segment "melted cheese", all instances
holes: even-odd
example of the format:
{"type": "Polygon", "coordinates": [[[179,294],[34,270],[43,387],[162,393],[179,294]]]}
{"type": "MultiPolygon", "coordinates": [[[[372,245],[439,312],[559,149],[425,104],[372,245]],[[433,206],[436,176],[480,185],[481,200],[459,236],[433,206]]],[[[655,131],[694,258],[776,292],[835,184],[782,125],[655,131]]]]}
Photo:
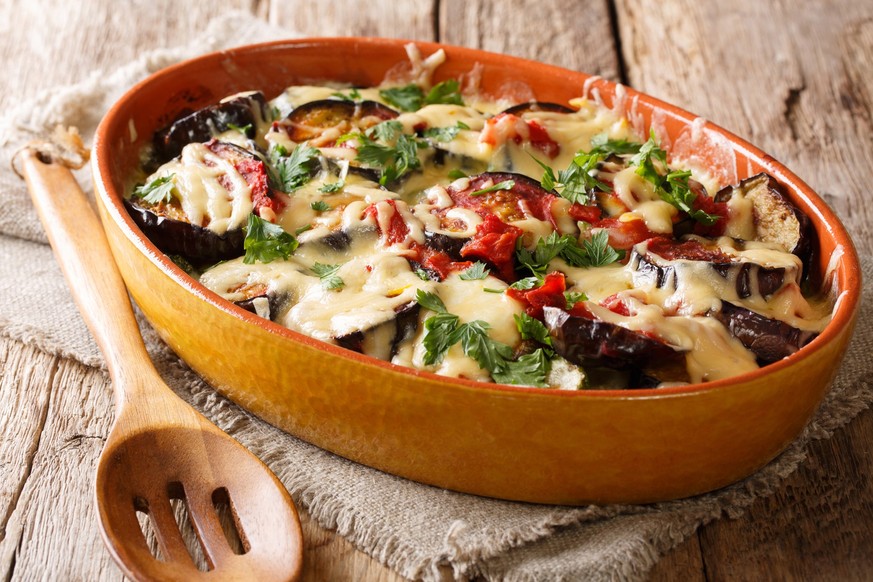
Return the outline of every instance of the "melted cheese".
{"type": "MultiPolygon", "coordinates": [[[[322,147],[321,172],[291,195],[279,195],[280,211],[269,217],[289,233],[298,232],[301,245],[289,260],[245,265],[241,258],[216,265],[203,274],[200,282],[233,302],[247,300],[258,290],[252,304],[257,312],[289,328],[330,343],[361,332],[363,353],[444,375],[488,381],[491,376],[456,343],[435,366],[425,366],[424,321],[434,314],[421,308],[417,331],[406,338],[395,337],[398,311],[415,302],[418,290],[436,294],[461,322],[484,321],[490,338],[516,349],[522,342],[513,316],[523,313],[523,305],[506,294],[507,283],[491,275],[479,280],[462,280],[457,270],[440,282],[420,279],[408,261],[431,232],[461,241],[474,236],[484,219],[475,209],[455,207],[447,188],[462,191],[469,187],[469,178],[449,179],[452,169],[471,175],[487,170],[517,172],[540,180],[544,163],[557,173],[568,166],[578,151],[590,151],[593,137],[605,134],[612,139],[632,139],[629,120],[589,99],[573,100],[576,111],[568,114],[540,111],[492,118],[500,104],[466,99],[475,107],[437,104],[401,114],[396,118],[407,135],[429,128],[460,128],[455,137],[445,142],[419,140],[419,170],[406,175],[389,190],[349,170],[357,154],[355,141],[332,145],[343,131],[332,128],[309,144],[322,147]],[[342,279],[342,288],[329,290],[313,270],[315,263],[340,265],[335,275],[342,279]],[[532,141],[533,132],[542,131],[559,146],[549,158],[548,149],[532,141]],[[389,244],[381,233],[395,232],[398,219],[406,226],[405,236],[389,244]],[[348,240],[336,248],[321,242],[340,233],[348,240]],[[336,193],[321,192],[324,187],[342,180],[345,186],[336,193]],[[314,211],[313,202],[325,202],[328,210],[314,211]]],[[[704,260],[657,260],[653,269],[642,269],[638,259],[592,268],[572,267],[558,257],[548,267],[565,274],[568,291],[585,293],[585,306],[597,319],[656,337],[685,354],[687,377],[693,382],[721,379],[757,368],[755,357],[712,315],[727,301],[805,331],[820,331],[829,321],[833,301],[804,298],[799,285],[803,265],[798,258],[771,244],[757,243],[754,209],[749,198],[734,196],[726,204],[730,218],[725,236],[713,242],[732,262],[717,269],[704,260]],[[757,286],[762,269],[783,274],[776,291],[765,297],[757,286]],[[633,315],[620,315],[599,304],[607,299],[620,301],[633,315]],[[742,298],[737,288],[740,275],[747,277],[742,298]]],[[[164,165],[153,177],[175,174],[180,203],[190,221],[220,233],[243,226],[252,208],[250,188],[231,163],[216,156],[200,143],[186,146],[180,158],[164,165]]],[[[605,215],[642,221],[650,232],[671,236],[680,211],[659,197],[653,185],[631,168],[608,161],[598,177],[612,183],[613,194],[600,193],[597,201],[605,215]]],[[[561,197],[552,203],[552,220],[538,220],[530,214],[511,223],[525,232],[522,243],[531,249],[554,231],[579,237],[580,228],[570,214],[571,202],[561,197]]],[[[301,104],[334,96],[340,86],[291,86],[271,103],[283,116],[301,104]]],[[[547,382],[558,388],[577,389],[587,380],[583,369],[558,357],[547,382]]],[[[269,121],[258,118],[256,144],[265,149],[270,146],[298,147],[284,131],[271,131],[269,121]]],[[[434,69],[444,57],[439,52],[425,60],[413,50],[411,76],[428,87],[434,69]]],[[[228,131],[218,138],[248,148],[252,144],[238,131],[228,131]]],[[[357,89],[362,98],[385,103],[377,88],[357,89]]],[[[720,186],[710,175],[694,175],[712,193],[720,186]]],[[[646,243],[636,246],[637,255],[646,256],[646,243]]]]}
{"type": "Polygon", "coordinates": [[[175,175],[174,182],[182,209],[189,223],[205,227],[218,234],[240,228],[247,222],[248,216],[252,211],[251,189],[243,177],[236,169],[233,163],[215,154],[204,145],[199,143],[185,145],[180,157],[163,165],[159,171],[149,177],[148,181],[165,176],[175,175]],[[230,189],[226,188],[224,184],[230,184],[230,189]]]}

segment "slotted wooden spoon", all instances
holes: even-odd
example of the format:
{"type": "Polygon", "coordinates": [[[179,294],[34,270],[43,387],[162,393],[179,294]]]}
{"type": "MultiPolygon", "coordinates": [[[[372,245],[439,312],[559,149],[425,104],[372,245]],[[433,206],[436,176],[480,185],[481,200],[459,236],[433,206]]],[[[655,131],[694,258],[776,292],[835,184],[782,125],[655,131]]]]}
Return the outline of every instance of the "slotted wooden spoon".
{"type": "Polygon", "coordinates": [[[302,532],[293,501],[279,481],[261,461],[176,396],[161,379],[147,354],[122,280],[102,227],[69,169],[28,148],[19,156],[22,172],[52,246],[84,318],[105,357],[116,395],[116,421],[100,458],[96,479],[96,500],[103,538],[113,557],[126,575],[138,580],[296,580],[299,576],[302,563],[302,532]],[[210,570],[200,571],[185,546],[169,500],[183,498],[210,570]],[[217,506],[228,503],[242,548],[232,549],[218,516],[217,506]],[[152,557],[136,513],[147,513],[157,537],[162,559],[152,557]]]}

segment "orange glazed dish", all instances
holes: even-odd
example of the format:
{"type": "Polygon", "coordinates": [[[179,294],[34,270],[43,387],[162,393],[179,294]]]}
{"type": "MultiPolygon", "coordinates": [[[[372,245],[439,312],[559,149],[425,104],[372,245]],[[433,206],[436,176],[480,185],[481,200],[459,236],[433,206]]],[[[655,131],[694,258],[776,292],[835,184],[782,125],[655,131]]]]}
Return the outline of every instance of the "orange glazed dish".
{"type": "Polygon", "coordinates": [[[790,171],[735,136],[662,102],[596,78],[518,59],[461,48],[375,39],[317,39],[246,47],[196,59],[158,73],[127,93],[102,123],[95,146],[95,177],[104,224],[131,293],[166,341],[218,390],[279,427],[341,455],[419,481],[479,494],[552,503],[651,501],[698,493],[735,481],[774,457],[798,433],[821,399],[849,340],[858,302],[859,270],[852,243],[831,211],[790,171]]]}

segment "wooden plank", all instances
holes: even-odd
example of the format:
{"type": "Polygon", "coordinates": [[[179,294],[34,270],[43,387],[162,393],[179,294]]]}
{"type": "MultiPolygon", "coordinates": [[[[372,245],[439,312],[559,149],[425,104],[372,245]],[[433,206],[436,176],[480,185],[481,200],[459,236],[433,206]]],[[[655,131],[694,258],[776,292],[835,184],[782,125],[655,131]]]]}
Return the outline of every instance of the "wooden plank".
{"type": "MultiPolygon", "coordinates": [[[[51,380],[46,419],[29,475],[24,483],[18,504],[10,517],[9,531],[17,533],[2,542],[5,547],[1,555],[6,557],[8,549],[15,548],[15,558],[1,564],[8,569],[6,580],[40,578],[56,580],[118,580],[119,574],[102,545],[97,527],[96,511],[92,502],[96,462],[113,418],[109,386],[102,373],[69,360],[60,360],[51,380]]],[[[24,357],[19,361],[27,367],[5,366],[6,374],[20,382],[23,398],[31,393],[28,375],[34,363],[47,356],[35,349],[4,340],[9,349],[20,349],[24,357]]]]}
{"type": "Polygon", "coordinates": [[[673,582],[679,580],[686,582],[705,582],[707,578],[704,568],[703,559],[699,540],[697,535],[693,535],[685,542],[667,553],[653,568],[649,576],[649,582],[673,582]]]}
{"type": "MultiPolygon", "coordinates": [[[[861,251],[873,249],[870,222],[873,211],[864,200],[873,175],[870,147],[873,104],[873,5],[842,0],[806,5],[801,12],[791,5],[744,0],[730,4],[617,0],[617,14],[628,84],[699,114],[743,136],[781,160],[819,191],[849,226],[861,251]]],[[[873,543],[869,450],[873,444],[873,414],[867,412],[831,440],[813,444],[809,460],[773,497],[758,500],[740,520],[718,520],[700,530],[699,539],[691,539],[674,551],[686,555],[698,544],[704,560],[703,572],[709,580],[756,579],[802,580],[807,579],[861,580],[873,577],[869,556],[873,543]]],[[[654,577],[680,579],[667,561],[655,570],[654,577]]],[[[671,556],[666,560],[683,562],[682,558],[671,556]]]]}
{"type": "Polygon", "coordinates": [[[19,506],[25,485],[33,470],[33,465],[47,415],[49,389],[57,364],[56,358],[29,349],[21,344],[0,339],[0,368],[3,372],[0,378],[0,418],[5,420],[0,426],[0,516],[0,579],[9,580],[8,571],[13,568],[17,548],[21,535],[21,524],[13,518],[19,506]]]}
{"type": "Polygon", "coordinates": [[[540,0],[535,3],[519,0],[508,1],[490,0],[471,2],[464,0],[442,0],[439,7],[439,36],[441,42],[493,51],[536,60],[617,80],[620,67],[614,39],[608,0],[589,1],[576,7],[562,0],[540,0]]]}
{"type": "Polygon", "coordinates": [[[868,410],[846,428],[838,431],[832,439],[813,443],[807,460],[796,473],[789,477],[773,497],[757,500],[742,519],[718,521],[703,529],[700,538],[709,579],[713,581],[749,579],[797,581],[816,580],[860,581],[873,579],[873,564],[869,561],[873,550],[873,476],[873,411],[868,410]]]}
{"type": "Polygon", "coordinates": [[[432,41],[436,39],[434,27],[434,0],[404,0],[401,11],[396,0],[371,0],[365,4],[355,0],[336,0],[328,2],[314,2],[310,0],[271,0],[269,14],[269,22],[283,26],[306,36],[354,36],[404,38],[413,40],[432,41]]]}
{"type": "Polygon", "coordinates": [[[195,1],[180,3],[169,0],[118,3],[106,0],[65,4],[52,0],[31,0],[24,2],[13,0],[0,0],[0,54],[4,55],[4,79],[0,97],[0,111],[6,110],[15,100],[50,86],[81,81],[94,71],[107,70],[134,60],[142,51],[181,44],[204,26],[212,17],[224,10],[247,9],[251,3],[246,0],[195,1]]]}
{"type": "Polygon", "coordinates": [[[628,84],[700,115],[739,134],[785,163],[826,198],[854,234],[856,243],[862,250],[873,251],[873,206],[865,202],[873,174],[870,140],[873,122],[873,3],[842,0],[805,4],[802,11],[790,3],[749,0],[727,3],[680,0],[673,2],[617,0],[617,11],[628,84]]]}

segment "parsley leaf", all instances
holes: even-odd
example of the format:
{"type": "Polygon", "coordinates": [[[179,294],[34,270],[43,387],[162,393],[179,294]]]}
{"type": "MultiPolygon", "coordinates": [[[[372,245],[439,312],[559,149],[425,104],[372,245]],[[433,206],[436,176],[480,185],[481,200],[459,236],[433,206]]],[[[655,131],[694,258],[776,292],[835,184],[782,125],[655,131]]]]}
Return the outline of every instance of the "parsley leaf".
{"type": "Polygon", "coordinates": [[[310,208],[318,212],[322,212],[330,210],[332,206],[321,200],[310,203],[310,208]]]}
{"type": "Polygon", "coordinates": [[[424,98],[423,90],[419,85],[413,84],[385,89],[379,91],[380,96],[388,103],[404,111],[415,111],[421,108],[424,98]]]}
{"type": "Polygon", "coordinates": [[[487,370],[497,382],[538,386],[546,386],[545,379],[549,371],[550,363],[545,351],[541,349],[512,361],[513,353],[512,348],[489,337],[488,332],[490,325],[486,322],[479,320],[461,324],[459,317],[447,312],[443,303],[435,294],[419,290],[416,296],[419,304],[438,313],[424,321],[425,333],[422,341],[425,348],[424,365],[433,365],[441,362],[450,347],[460,341],[464,354],[476,361],[482,369],[487,370]]]}
{"type": "Polygon", "coordinates": [[[605,229],[594,233],[590,239],[583,240],[582,247],[587,257],[584,264],[578,266],[596,267],[604,266],[620,260],[624,257],[624,251],[619,251],[608,245],[608,233],[605,229]]]}
{"type": "Polygon", "coordinates": [[[254,214],[249,214],[246,230],[246,236],[244,242],[245,256],[243,260],[244,264],[252,264],[256,262],[267,263],[280,258],[286,260],[298,248],[298,242],[295,237],[285,231],[279,226],[262,219],[254,214]]]}
{"type": "Polygon", "coordinates": [[[569,310],[573,308],[578,302],[587,300],[587,296],[582,292],[566,291],[564,295],[567,302],[566,309],[569,310]]]}
{"type": "Polygon", "coordinates": [[[504,362],[504,368],[492,371],[492,376],[495,381],[500,383],[541,387],[547,387],[546,380],[551,367],[551,363],[544,349],[540,348],[530,354],[520,356],[516,361],[508,360],[504,362]]]}
{"type": "Polygon", "coordinates": [[[557,257],[564,259],[568,264],[574,267],[598,267],[607,265],[622,259],[624,255],[623,251],[617,251],[608,245],[608,233],[602,229],[592,236],[590,240],[583,240],[581,247],[574,237],[568,234],[562,235],[553,232],[546,238],[539,238],[533,252],[521,247],[516,254],[520,263],[528,268],[536,276],[541,276],[546,273],[550,261],[557,257]]]}
{"type": "Polygon", "coordinates": [[[491,273],[484,263],[477,261],[470,267],[464,271],[458,277],[463,280],[478,280],[485,279],[491,273]]]}
{"type": "Polygon", "coordinates": [[[474,191],[469,194],[471,196],[479,196],[484,194],[502,190],[510,190],[515,187],[515,180],[504,180],[491,186],[478,190],[474,191]]]}
{"type": "Polygon", "coordinates": [[[447,313],[447,309],[441,299],[436,294],[418,289],[416,293],[416,300],[419,305],[437,313],[447,313]]]}
{"type": "Polygon", "coordinates": [[[444,312],[442,312],[425,320],[425,334],[422,341],[425,351],[423,361],[425,365],[432,365],[440,363],[443,359],[445,354],[452,345],[457,342],[456,332],[459,322],[458,316],[444,312]]]}
{"type": "Polygon", "coordinates": [[[169,203],[172,199],[172,193],[175,187],[174,180],[175,174],[171,174],[167,176],[157,178],[144,185],[137,186],[132,194],[150,204],[157,204],[161,202],[169,203]]]}
{"type": "Polygon", "coordinates": [[[251,123],[243,126],[239,126],[232,123],[227,124],[228,129],[238,131],[244,135],[244,136],[249,137],[250,133],[253,129],[253,125],[251,123]]]}
{"type": "Polygon", "coordinates": [[[320,278],[323,286],[328,290],[340,290],[344,285],[344,281],[339,276],[335,275],[342,265],[338,264],[334,265],[324,264],[316,262],[312,267],[312,271],[320,278]]]}
{"type": "Polygon", "coordinates": [[[635,154],[640,151],[642,144],[635,142],[630,142],[626,140],[611,140],[607,138],[607,134],[604,133],[593,136],[591,140],[592,150],[601,153],[606,157],[613,155],[624,155],[635,154]]]}
{"type": "Polygon", "coordinates": [[[448,142],[453,140],[460,132],[460,128],[456,126],[452,127],[435,127],[426,129],[423,133],[424,137],[433,139],[438,142],[448,142]]]}
{"type": "Polygon", "coordinates": [[[430,89],[430,90],[424,98],[424,104],[445,104],[464,105],[460,92],[459,81],[451,79],[439,83],[430,89]]]}
{"type": "Polygon", "coordinates": [[[462,178],[468,177],[468,175],[464,172],[459,169],[453,169],[448,173],[448,177],[453,180],[456,180],[462,178]]]}
{"type": "Polygon", "coordinates": [[[311,165],[313,160],[318,157],[319,152],[316,148],[303,144],[301,144],[294,149],[288,157],[279,157],[275,163],[277,174],[279,189],[287,193],[292,193],[307,183],[311,178],[311,165]]]}
{"type": "Polygon", "coordinates": [[[331,96],[339,99],[345,101],[352,101],[361,100],[362,96],[358,90],[354,88],[350,90],[348,95],[341,92],[334,92],[331,96]]]}
{"type": "Polygon", "coordinates": [[[537,286],[540,281],[538,277],[533,276],[520,279],[511,284],[510,288],[518,290],[528,290],[533,288],[537,286]]]}
{"type": "Polygon", "coordinates": [[[552,346],[552,340],[548,330],[542,322],[532,317],[523,311],[520,315],[514,315],[517,328],[523,339],[532,339],[548,346],[552,346]]]}
{"type": "Polygon", "coordinates": [[[402,134],[397,138],[396,145],[392,147],[377,143],[364,134],[357,134],[362,142],[358,149],[356,160],[369,167],[375,167],[380,169],[380,185],[384,185],[397,179],[407,173],[420,167],[421,163],[417,156],[417,142],[409,136],[402,134]]]}
{"type": "Polygon", "coordinates": [[[594,175],[601,160],[606,156],[602,153],[594,150],[590,152],[577,152],[569,166],[556,175],[553,169],[535,157],[531,156],[537,164],[543,168],[544,173],[540,181],[542,187],[547,190],[557,190],[560,195],[571,202],[585,204],[590,202],[593,198],[595,191],[611,192],[611,188],[605,183],[597,179],[594,175]]]}
{"type": "Polygon", "coordinates": [[[709,226],[715,223],[719,217],[708,213],[702,210],[693,208],[693,203],[697,195],[692,191],[688,181],[692,173],[687,170],[668,170],[666,159],[667,153],[658,146],[653,130],[651,131],[650,138],[629,162],[637,167],[636,173],[654,185],[657,194],[662,199],[702,224],[709,226]],[[666,168],[666,175],[661,174],[660,167],[666,168]]]}
{"type": "Polygon", "coordinates": [[[421,268],[418,268],[414,270],[414,272],[421,280],[426,281],[430,281],[430,277],[429,276],[425,270],[421,268]]]}
{"type": "Polygon", "coordinates": [[[388,120],[380,123],[368,129],[366,133],[368,137],[378,139],[387,142],[394,142],[403,130],[403,125],[399,122],[395,120],[388,120]]]}
{"type": "Polygon", "coordinates": [[[408,85],[380,90],[379,94],[388,103],[404,111],[415,111],[428,104],[449,104],[464,105],[460,92],[460,87],[458,81],[453,79],[439,83],[433,87],[425,94],[422,88],[418,85],[413,83],[408,85]]]}
{"type": "Polygon", "coordinates": [[[340,180],[332,183],[326,183],[321,186],[317,191],[324,193],[334,193],[339,191],[343,189],[345,185],[344,180],[340,180]]]}
{"type": "Polygon", "coordinates": [[[472,322],[461,325],[458,329],[462,348],[465,354],[475,360],[481,368],[493,372],[504,367],[504,363],[512,357],[512,351],[509,346],[493,340],[488,336],[487,331],[491,326],[480,319],[472,322]]]}

